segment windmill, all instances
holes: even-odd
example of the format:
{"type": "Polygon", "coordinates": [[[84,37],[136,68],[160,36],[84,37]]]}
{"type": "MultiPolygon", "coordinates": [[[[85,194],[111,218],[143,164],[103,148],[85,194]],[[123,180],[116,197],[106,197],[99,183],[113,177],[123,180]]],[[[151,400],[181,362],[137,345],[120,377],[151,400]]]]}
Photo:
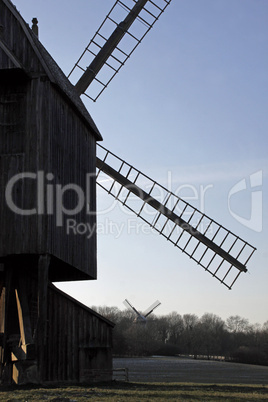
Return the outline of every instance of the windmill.
{"type": "MultiPolygon", "coordinates": [[[[98,144],[98,155],[96,160],[97,170],[97,184],[120,202],[159,233],[222,283],[230,289],[242,272],[247,272],[246,265],[256,249],[241,238],[161,185],[102,146],[98,144]]],[[[164,11],[172,0],[117,0],[92,39],[69,74],[70,79],[77,77],[75,88],[79,95],[83,94],[92,100],[96,101],[164,11]],[[125,18],[121,21],[121,14],[116,12],[121,8],[125,14],[125,18]],[[141,30],[134,28],[140,23],[141,30]],[[133,34],[137,31],[139,35],[133,34]]]]}
{"type": "Polygon", "coordinates": [[[161,304],[158,300],[156,301],[148,308],[142,313],[140,313],[126,298],[123,303],[127,308],[132,310],[133,311],[134,311],[137,316],[134,321],[135,323],[139,323],[146,324],[147,322],[147,317],[161,304]]]}
{"type": "Polygon", "coordinates": [[[96,159],[96,144],[102,137],[80,98],[83,93],[95,102],[119,71],[167,7],[172,0],[117,0],[71,72],[72,85],[38,39],[36,26],[31,30],[10,0],[0,0],[0,125],[1,131],[0,154],[0,216],[1,220],[0,251],[0,376],[19,383],[30,381],[93,381],[95,369],[109,369],[106,374],[110,376],[112,364],[112,323],[56,289],[51,282],[96,279],[96,230],[89,239],[66,231],[67,218],[72,214],[81,222],[88,222],[91,228],[96,228],[96,183],[95,176],[97,166],[97,184],[146,222],[160,234],[224,284],[230,289],[241,273],[247,271],[246,264],[256,249],[245,241],[100,145],[96,159]],[[84,179],[90,174],[89,190],[84,179]],[[79,207],[74,207],[78,197],[80,202],[79,207]],[[84,203],[85,193],[89,198],[84,203]]]}

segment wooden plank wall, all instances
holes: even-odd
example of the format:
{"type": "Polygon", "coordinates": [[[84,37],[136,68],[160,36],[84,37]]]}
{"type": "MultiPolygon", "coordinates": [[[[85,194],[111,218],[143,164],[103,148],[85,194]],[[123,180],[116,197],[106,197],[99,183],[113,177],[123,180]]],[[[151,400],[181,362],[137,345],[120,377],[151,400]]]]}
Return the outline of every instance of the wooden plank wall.
{"type": "MultiPolygon", "coordinates": [[[[4,49],[0,48],[0,72],[1,76],[0,91],[0,190],[2,237],[0,233],[0,257],[22,254],[49,254],[67,265],[65,268],[52,260],[51,281],[95,279],[97,270],[96,253],[96,232],[89,238],[85,235],[67,232],[66,219],[71,217],[65,216],[62,228],[56,225],[56,210],[55,189],[57,185],[64,186],[73,183],[80,187],[86,195],[86,178],[88,173],[96,173],[96,139],[89,123],[74,103],[66,93],[69,93],[68,81],[40,45],[33,41],[31,35],[19,16],[10,11],[11,6],[0,0],[0,23],[3,27],[2,38],[6,46],[23,67],[20,72],[8,58],[4,49]],[[44,206],[44,214],[26,216],[16,215],[7,208],[5,200],[5,190],[8,180],[16,174],[23,172],[43,172],[45,176],[44,191],[44,203],[46,204],[46,185],[54,186],[54,210],[52,214],[47,213],[47,205],[44,206]],[[49,172],[54,178],[51,182],[45,178],[49,172]],[[28,72],[28,79],[23,76],[22,71],[28,72]],[[46,57],[37,58],[39,53],[46,57]]],[[[13,192],[16,204],[29,210],[37,207],[37,183],[35,179],[26,179],[19,182],[13,192]]],[[[95,228],[96,216],[87,214],[87,207],[85,203],[83,210],[73,217],[78,224],[89,224],[91,229],[95,228]]],[[[64,205],[67,209],[76,206],[77,198],[73,190],[65,193],[64,205]]],[[[96,184],[93,178],[91,182],[89,206],[91,211],[96,211],[96,184]]]]}
{"type": "Polygon", "coordinates": [[[49,286],[48,291],[48,314],[47,329],[46,352],[46,362],[45,381],[68,381],[91,382],[95,380],[95,374],[96,369],[98,373],[98,380],[111,380],[112,360],[112,325],[92,311],[54,287],[49,286]]]}
{"type": "MultiPolygon", "coordinates": [[[[39,166],[45,166],[47,160],[49,160],[49,171],[55,175],[55,179],[50,183],[63,185],[62,186],[74,183],[82,189],[85,196],[88,189],[89,191],[89,199],[85,200],[89,203],[77,214],[63,217],[63,227],[57,227],[55,222],[56,218],[55,214],[49,217],[49,229],[48,238],[51,242],[47,248],[49,253],[64,261],[91,276],[91,278],[96,278],[97,268],[96,243],[96,181],[94,175],[96,171],[96,140],[68,102],[51,86],[49,100],[49,113],[48,113],[50,124],[48,141],[43,148],[42,159],[39,166]],[[88,233],[83,235],[72,231],[67,232],[67,219],[75,220],[76,224],[89,225],[94,234],[88,239],[88,233]],[[87,181],[87,174],[93,174],[92,179],[87,181]],[[87,209],[88,205],[93,214],[87,214],[87,209]]],[[[64,199],[64,206],[70,210],[77,205],[77,197],[75,191],[70,191],[65,194],[64,199]]]]}
{"type": "MultiPolygon", "coordinates": [[[[96,278],[97,265],[96,252],[96,191],[95,170],[96,142],[94,137],[68,101],[53,86],[50,82],[35,80],[27,83],[0,85],[0,155],[1,219],[2,231],[0,235],[0,256],[19,254],[50,254],[72,267],[72,271],[64,269],[57,273],[57,266],[53,270],[53,281],[96,278]],[[18,173],[27,172],[35,173],[44,171],[44,195],[43,200],[45,209],[44,214],[25,216],[13,212],[6,206],[5,191],[8,181],[18,173]],[[82,189],[84,195],[89,194],[89,199],[85,200],[84,208],[77,214],[70,216],[63,214],[63,226],[57,225],[57,216],[55,194],[56,185],[64,186],[73,183],[82,189]],[[76,224],[89,225],[93,233],[88,239],[88,232],[83,235],[71,230],[67,231],[67,219],[74,219],[76,224]],[[53,214],[47,214],[47,205],[46,201],[47,185],[52,186],[54,191],[53,208],[53,214]],[[55,178],[51,181],[46,180],[48,172],[55,178]],[[87,214],[87,207],[86,200],[93,214],[87,214]],[[89,173],[93,174],[90,180],[86,179],[89,173]]],[[[18,207],[29,210],[37,207],[37,179],[24,179],[17,182],[12,193],[13,201],[18,207]]],[[[67,191],[64,196],[64,207],[71,209],[77,205],[77,197],[75,191],[67,191]]]]}
{"type": "MultiPolygon", "coordinates": [[[[46,328],[41,330],[39,319],[42,310],[38,305],[38,279],[29,276],[25,288],[24,296],[29,310],[30,328],[29,334],[35,345],[38,376],[34,379],[42,382],[81,382],[106,381],[112,379],[112,334],[113,324],[55,287],[49,282],[47,296],[47,313],[46,328]]],[[[4,337],[10,340],[16,338],[17,342],[14,346],[19,347],[21,334],[18,323],[18,312],[16,311],[14,289],[17,274],[13,279],[12,291],[13,301],[9,306],[9,312],[6,316],[6,289],[7,283],[0,281],[0,302],[0,379],[2,374],[3,364],[5,361],[5,381],[10,383],[12,379],[12,363],[21,370],[18,374],[19,381],[31,380],[27,372],[29,364],[33,364],[32,356],[27,359],[11,361],[10,348],[4,349],[4,337]]]]}
{"type": "Polygon", "coordinates": [[[5,294],[4,281],[0,271],[0,379],[2,375],[2,368],[3,370],[2,364],[4,352],[3,346],[4,338],[5,324],[4,320],[5,312],[5,294]]]}

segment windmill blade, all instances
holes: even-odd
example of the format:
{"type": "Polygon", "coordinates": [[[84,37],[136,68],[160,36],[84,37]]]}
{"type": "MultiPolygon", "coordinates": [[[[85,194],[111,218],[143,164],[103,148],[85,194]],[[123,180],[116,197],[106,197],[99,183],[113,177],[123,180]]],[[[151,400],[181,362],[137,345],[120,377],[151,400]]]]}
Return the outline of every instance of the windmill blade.
{"type": "Polygon", "coordinates": [[[146,318],[147,317],[159,306],[161,305],[161,301],[160,303],[158,300],[156,301],[146,310],[145,311],[142,315],[146,318]]]}
{"type": "Polygon", "coordinates": [[[246,264],[257,249],[203,213],[139,171],[132,166],[103,147],[98,144],[97,170],[97,184],[100,186],[153,228],[212,275],[230,289],[242,272],[247,272],[246,264]]]}
{"type": "Polygon", "coordinates": [[[125,299],[123,303],[124,303],[126,307],[131,309],[139,316],[137,317],[141,317],[141,315],[130,302],[126,299],[125,299]]]}
{"type": "Polygon", "coordinates": [[[90,42],[73,68],[68,77],[73,80],[79,78],[75,86],[79,95],[84,94],[94,101],[96,100],[108,85],[156,22],[172,0],[117,0],[103,22],[90,42]]]}

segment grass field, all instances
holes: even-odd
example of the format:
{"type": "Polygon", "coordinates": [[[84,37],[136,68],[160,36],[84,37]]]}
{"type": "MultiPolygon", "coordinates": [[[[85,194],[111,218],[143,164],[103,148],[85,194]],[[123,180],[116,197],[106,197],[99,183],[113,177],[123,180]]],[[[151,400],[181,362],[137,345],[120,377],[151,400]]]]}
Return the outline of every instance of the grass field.
{"type": "Polygon", "coordinates": [[[250,401],[268,401],[268,367],[223,362],[207,361],[166,357],[150,357],[146,358],[135,358],[113,359],[114,368],[128,368],[130,382],[114,381],[108,384],[54,386],[44,386],[0,387],[0,401],[11,402],[21,401],[26,402],[39,401],[70,402],[91,400],[95,402],[112,401],[122,402],[127,401],[185,401],[221,401],[225,402],[250,401]]]}
{"type": "Polygon", "coordinates": [[[113,364],[114,368],[122,368],[127,367],[129,370],[129,381],[134,382],[189,383],[214,384],[243,384],[268,385],[268,366],[263,366],[233,363],[223,361],[201,360],[189,359],[174,357],[156,356],[154,357],[128,358],[113,358],[113,364]]]}
{"type": "Polygon", "coordinates": [[[232,384],[228,385],[203,384],[163,383],[126,383],[114,382],[108,385],[84,386],[48,387],[23,387],[18,389],[14,387],[0,388],[0,401],[10,402],[25,401],[52,401],[57,402],[70,401],[86,401],[90,400],[103,402],[104,401],[165,401],[169,400],[180,401],[217,401],[221,400],[225,402],[230,401],[268,401],[268,386],[250,385],[236,385],[232,384]]]}

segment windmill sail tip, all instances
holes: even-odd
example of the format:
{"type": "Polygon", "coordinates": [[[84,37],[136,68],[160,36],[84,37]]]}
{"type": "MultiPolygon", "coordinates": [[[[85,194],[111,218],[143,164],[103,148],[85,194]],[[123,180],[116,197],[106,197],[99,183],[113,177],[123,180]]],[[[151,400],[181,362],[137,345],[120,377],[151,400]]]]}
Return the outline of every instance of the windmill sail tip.
{"type": "Polygon", "coordinates": [[[79,94],[83,94],[95,102],[124,65],[137,47],[154,25],[172,0],[134,0],[131,8],[128,0],[116,0],[113,6],[71,71],[68,77],[72,79],[72,82],[76,82],[75,87],[79,94]]]}
{"type": "Polygon", "coordinates": [[[240,272],[247,272],[246,266],[256,249],[247,242],[202,212],[198,210],[187,202],[114,154],[98,144],[98,152],[102,154],[102,158],[97,158],[96,162],[99,176],[111,180],[104,185],[97,180],[100,186],[165,238],[228,288],[234,284],[240,272]],[[130,195],[136,196],[134,202],[130,195]]]}

